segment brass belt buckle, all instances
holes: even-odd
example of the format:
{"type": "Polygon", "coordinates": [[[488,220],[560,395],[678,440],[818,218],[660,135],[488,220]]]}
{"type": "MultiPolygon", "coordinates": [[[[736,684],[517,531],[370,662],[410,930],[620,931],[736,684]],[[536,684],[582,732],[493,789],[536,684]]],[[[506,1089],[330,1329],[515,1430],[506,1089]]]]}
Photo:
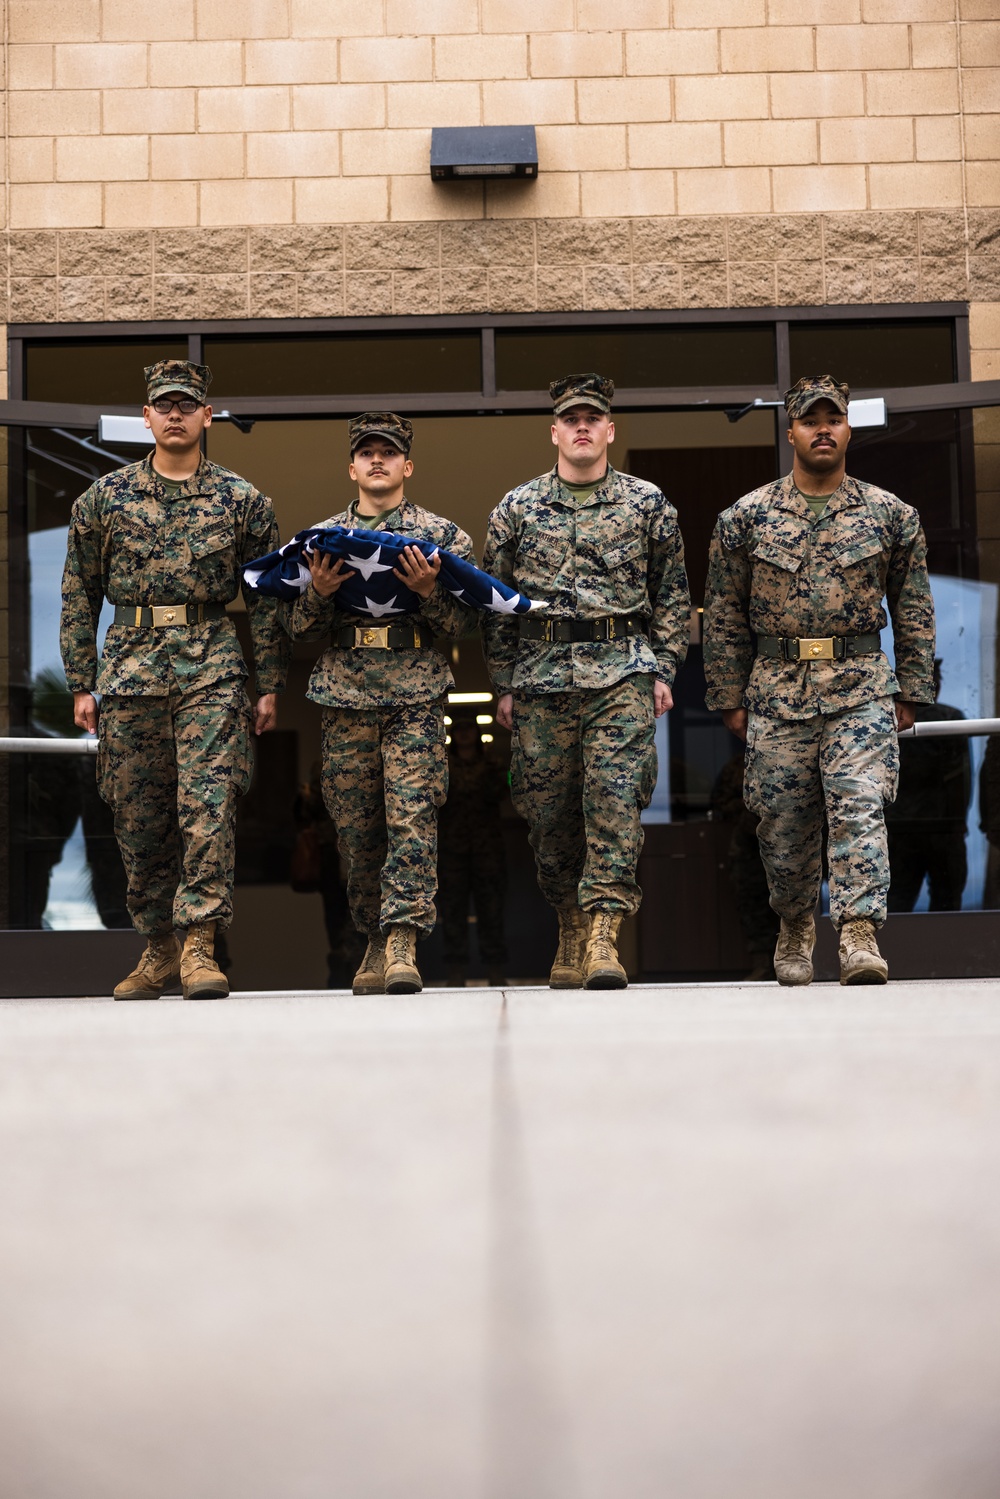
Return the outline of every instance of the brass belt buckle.
{"type": "Polygon", "coordinates": [[[798,638],[798,645],[799,651],[798,660],[834,660],[834,641],[832,637],[825,638],[798,638]]]}
{"type": "Polygon", "coordinates": [[[385,649],[389,649],[388,633],[390,627],[373,627],[355,627],[355,647],[371,647],[385,649]]]}
{"type": "Polygon", "coordinates": [[[171,605],[169,606],[151,606],[151,614],[152,626],[157,627],[179,624],[187,624],[187,605],[171,605]]]}

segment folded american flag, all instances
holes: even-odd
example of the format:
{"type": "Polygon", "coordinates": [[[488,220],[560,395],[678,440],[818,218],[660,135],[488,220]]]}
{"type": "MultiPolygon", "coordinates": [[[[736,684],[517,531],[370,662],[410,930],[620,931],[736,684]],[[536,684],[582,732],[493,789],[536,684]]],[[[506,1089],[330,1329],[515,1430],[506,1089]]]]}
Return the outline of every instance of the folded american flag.
{"type": "Polygon", "coordinates": [[[242,573],[248,586],[264,594],[292,602],[311,585],[311,576],[305,557],[322,552],[344,560],[352,573],[332,597],[336,607],[348,613],[380,617],[417,612],[421,599],[394,575],[401,553],[406,546],[417,546],[428,559],[438,552],[441,558],[440,583],[460,601],[476,609],[516,615],[547,606],[533,601],[453,553],[425,539],[406,534],[337,526],[302,530],[279,549],[245,565],[242,573]]]}

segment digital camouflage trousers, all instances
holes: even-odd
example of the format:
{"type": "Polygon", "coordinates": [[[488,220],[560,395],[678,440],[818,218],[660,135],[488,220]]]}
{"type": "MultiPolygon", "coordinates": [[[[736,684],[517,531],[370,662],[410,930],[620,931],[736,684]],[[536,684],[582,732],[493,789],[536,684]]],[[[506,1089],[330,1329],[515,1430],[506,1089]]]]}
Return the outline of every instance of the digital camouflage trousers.
{"type": "Polygon", "coordinates": [[[224,930],[232,920],[236,803],[249,787],[253,768],[250,724],[251,708],[242,679],[232,679],[203,686],[172,690],[168,696],[104,696],[99,719],[98,780],[101,795],[113,810],[115,831],[127,877],[127,908],[137,931],[148,936],[213,920],[224,930]]]}
{"type": "Polygon", "coordinates": [[[425,935],[434,927],[437,874],[437,810],[445,800],[448,784],[443,700],[373,710],[324,707],[322,788],[325,805],[336,825],[340,847],[348,866],[348,898],[354,925],[367,936],[394,925],[412,925],[425,935]]]}
{"type": "Polygon", "coordinates": [[[744,792],[747,806],[760,817],[757,833],[773,909],[787,920],[814,910],[822,881],[821,853],[824,816],[828,825],[830,916],[837,928],[846,920],[865,917],[881,927],[885,920],[889,867],[883,806],[895,798],[899,759],[893,700],[888,696],[841,713],[800,720],[784,720],[749,714],[744,792]]]}
{"type": "Polygon", "coordinates": [[[556,909],[577,903],[585,909],[634,914],[642,898],[635,874],[644,836],[639,815],[648,804],[656,781],[657,760],[654,739],[653,676],[636,673],[606,688],[515,697],[511,790],[514,807],[527,821],[542,894],[556,909]]]}

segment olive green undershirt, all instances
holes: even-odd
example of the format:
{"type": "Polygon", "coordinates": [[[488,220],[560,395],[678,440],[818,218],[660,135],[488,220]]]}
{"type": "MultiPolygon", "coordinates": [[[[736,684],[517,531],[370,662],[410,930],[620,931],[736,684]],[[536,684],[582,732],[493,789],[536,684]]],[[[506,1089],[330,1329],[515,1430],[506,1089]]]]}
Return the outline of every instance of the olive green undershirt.
{"type": "Polygon", "coordinates": [[[812,513],[814,523],[818,522],[826,510],[829,501],[836,492],[836,490],[824,495],[809,495],[804,493],[796,487],[796,492],[807,505],[812,513]]]}
{"type": "Polygon", "coordinates": [[[572,483],[559,476],[560,485],[567,491],[572,498],[578,502],[585,502],[590,499],[599,487],[605,482],[606,474],[596,480],[581,484],[572,483]]]}
{"type": "Polygon", "coordinates": [[[391,517],[397,516],[402,506],[398,505],[374,515],[364,515],[359,512],[358,501],[354,499],[349,507],[349,514],[361,529],[377,529],[391,517]]]}
{"type": "Polygon", "coordinates": [[[165,493],[165,496],[168,501],[174,500],[182,486],[186,481],[171,481],[155,470],[157,478],[165,493]]]}

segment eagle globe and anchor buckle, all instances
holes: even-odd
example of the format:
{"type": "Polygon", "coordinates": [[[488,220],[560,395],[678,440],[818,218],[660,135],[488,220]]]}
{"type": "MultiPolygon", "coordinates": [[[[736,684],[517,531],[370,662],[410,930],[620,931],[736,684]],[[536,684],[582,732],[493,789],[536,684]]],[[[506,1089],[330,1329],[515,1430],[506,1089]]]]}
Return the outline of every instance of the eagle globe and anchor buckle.
{"type": "Polygon", "coordinates": [[[366,647],[390,650],[389,639],[389,626],[355,627],[355,637],[354,641],[355,647],[366,647]]]}
{"type": "Polygon", "coordinates": [[[811,660],[833,660],[838,659],[835,650],[835,638],[831,637],[819,638],[811,638],[799,637],[796,642],[798,649],[797,657],[791,657],[788,653],[786,644],[786,659],[811,660]]]}
{"type": "MultiPolygon", "coordinates": [[[[166,606],[150,606],[150,613],[152,626],[157,628],[176,624],[188,624],[187,605],[168,605],[166,606]]],[[[136,615],[136,624],[140,624],[141,614],[141,609],[137,608],[136,615]]]]}

